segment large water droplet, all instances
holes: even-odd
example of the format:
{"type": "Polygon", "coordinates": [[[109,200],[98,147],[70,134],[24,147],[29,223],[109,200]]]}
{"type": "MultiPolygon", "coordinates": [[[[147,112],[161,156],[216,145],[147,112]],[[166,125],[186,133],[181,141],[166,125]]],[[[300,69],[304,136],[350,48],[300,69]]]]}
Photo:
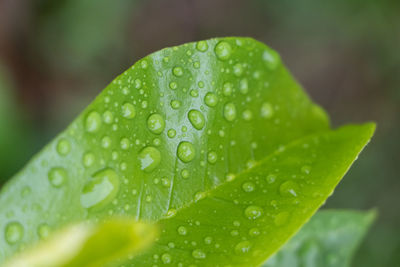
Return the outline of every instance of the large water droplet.
{"type": "Polygon", "coordinates": [[[141,165],[141,169],[146,172],[150,172],[152,171],[160,164],[161,160],[161,154],[157,148],[151,146],[147,146],[149,147],[146,147],[140,152],[138,157],[141,165]]]}
{"type": "Polygon", "coordinates": [[[222,61],[226,60],[230,58],[232,52],[232,48],[230,44],[224,41],[220,41],[215,47],[215,53],[218,59],[222,60],[222,61]]]}
{"type": "Polygon", "coordinates": [[[189,111],[188,116],[189,120],[195,129],[200,130],[204,127],[205,123],[205,119],[203,114],[200,111],[193,109],[189,111]]]}
{"type": "Polygon", "coordinates": [[[263,209],[261,207],[253,205],[246,207],[244,214],[245,212],[245,215],[248,219],[253,220],[257,219],[263,215],[263,209]]]}
{"type": "Polygon", "coordinates": [[[23,226],[18,222],[11,222],[7,224],[5,228],[5,238],[8,244],[12,245],[18,242],[23,238],[24,232],[23,226]]]}
{"type": "Polygon", "coordinates": [[[182,141],[178,146],[177,153],[178,158],[182,161],[186,163],[191,161],[194,159],[195,155],[195,149],[192,143],[186,141],[182,141]]]}
{"type": "Polygon", "coordinates": [[[48,178],[51,185],[57,188],[61,187],[66,181],[67,179],[67,173],[65,169],[60,167],[55,167],[50,170],[48,174],[48,178]]]}
{"type": "Polygon", "coordinates": [[[179,109],[181,105],[181,102],[178,100],[172,100],[171,103],[170,102],[172,108],[175,109],[179,109]]]}
{"type": "Polygon", "coordinates": [[[134,106],[130,103],[125,103],[122,107],[122,113],[123,117],[124,117],[128,119],[133,119],[136,115],[136,110],[134,106]]]}
{"type": "Polygon", "coordinates": [[[109,168],[106,168],[94,174],[92,178],[87,182],[83,189],[80,200],[83,207],[89,209],[97,209],[103,207],[114,199],[118,193],[120,182],[119,178],[115,171],[109,168]]]}
{"type": "Polygon", "coordinates": [[[193,258],[198,259],[205,259],[206,257],[206,253],[200,249],[196,249],[192,251],[192,254],[193,258]]]}
{"type": "Polygon", "coordinates": [[[91,111],[87,116],[85,121],[85,125],[86,131],[93,133],[98,131],[100,129],[102,122],[101,116],[100,116],[98,112],[95,111],[91,111]]]}
{"type": "Polygon", "coordinates": [[[168,264],[172,262],[172,258],[170,254],[166,253],[164,253],[163,255],[162,253],[161,260],[164,264],[168,264]]]}
{"type": "Polygon", "coordinates": [[[183,69],[180,67],[174,67],[173,70],[173,75],[179,77],[181,77],[183,74],[183,69]]]}
{"type": "Polygon", "coordinates": [[[234,121],[236,117],[236,108],[234,104],[232,103],[226,103],[224,107],[224,111],[223,113],[226,120],[230,122],[234,121]]]}
{"type": "Polygon", "coordinates": [[[279,190],[281,195],[284,196],[289,197],[297,197],[298,193],[299,186],[298,185],[296,182],[292,181],[288,180],[290,181],[283,182],[280,186],[279,190]]]}
{"type": "Polygon", "coordinates": [[[165,122],[162,116],[156,113],[157,114],[154,114],[150,115],[147,121],[147,125],[149,130],[155,134],[161,134],[163,131],[165,127],[165,122]]]}
{"type": "Polygon", "coordinates": [[[204,100],[205,104],[210,107],[214,107],[216,106],[218,102],[218,98],[214,93],[210,92],[209,92],[205,95],[204,100]]]}

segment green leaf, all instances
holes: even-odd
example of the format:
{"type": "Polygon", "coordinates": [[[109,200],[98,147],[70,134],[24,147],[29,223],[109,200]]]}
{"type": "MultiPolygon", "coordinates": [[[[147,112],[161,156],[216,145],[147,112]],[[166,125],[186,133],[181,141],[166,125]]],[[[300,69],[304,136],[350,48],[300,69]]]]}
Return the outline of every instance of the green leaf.
{"type": "Polygon", "coordinates": [[[38,239],[37,228],[44,224],[56,229],[72,221],[104,218],[112,214],[126,214],[138,219],[160,221],[163,228],[161,238],[150,252],[139,258],[140,263],[167,262],[196,262],[201,265],[259,263],[276,250],[309,218],[328,196],[375,130],[373,125],[353,126],[330,133],[327,117],[323,110],[311,102],[281,63],[277,52],[250,38],[221,38],[164,49],[141,60],[111,83],[68,128],[33,158],[31,162],[4,187],[0,195],[0,229],[4,229],[4,238],[0,240],[0,260],[10,256],[23,244],[30,243],[38,239]],[[251,237],[246,235],[255,226],[264,231],[253,242],[253,252],[242,255],[230,255],[242,245],[244,252],[251,237]],[[7,235],[11,225],[18,226],[18,234],[7,235]],[[205,239],[209,242],[208,236],[215,239],[207,249],[203,248],[205,239]],[[255,217],[262,215],[259,220],[247,220],[245,214],[255,217]],[[283,227],[275,226],[287,220],[291,221],[283,227]],[[191,232],[190,236],[181,235],[186,229],[191,232]],[[199,221],[202,227],[193,231],[199,221]],[[234,228],[237,220],[242,228],[234,228]]]}
{"type": "Polygon", "coordinates": [[[342,210],[324,210],[318,212],[279,252],[268,260],[263,266],[266,267],[284,267],[288,266],[295,267],[305,266],[310,267],[317,267],[321,266],[332,267],[346,267],[350,266],[352,257],[361,240],[376,217],[376,211],[360,212],[342,210]]]}
{"type": "Polygon", "coordinates": [[[41,242],[35,246],[17,255],[6,263],[4,267],[21,267],[25,266],[34,267],[72,267],[76,266],[85,267],[96,267],[111,263],[122,258],[132,257],[146,248],[154,241],[157,231],[154,225],[141,223],[125,218],[119,218],[96,224],[81,223],[71,225],[60,230],[41,242]]]}

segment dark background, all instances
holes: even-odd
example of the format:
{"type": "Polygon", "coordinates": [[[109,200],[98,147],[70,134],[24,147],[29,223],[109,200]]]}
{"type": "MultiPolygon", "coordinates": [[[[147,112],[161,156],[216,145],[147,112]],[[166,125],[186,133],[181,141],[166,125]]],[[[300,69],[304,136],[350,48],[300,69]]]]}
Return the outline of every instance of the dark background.
{"type": "Polygon", "coordinates": [[[333,1],[315,0],[292,1],[288,0],[153,0],[149,1],[107,0],[0,0],[0,178],[9,178],[26,163],[28,159],[60,131],[115,77],[143,56],[165,47],[218,36],[250,36],[266,43],[279,52],[288,67],[314,100],[325,108],[331,116],[333,127],[350,122],[376,121],[378,125],[377,134],[324,207],[332,208],[378,209],[379,217],[354,259],[354,266],[400,266],[400,181],[399,177],[400,97],[400,0],[337,0],[333,1]]]}

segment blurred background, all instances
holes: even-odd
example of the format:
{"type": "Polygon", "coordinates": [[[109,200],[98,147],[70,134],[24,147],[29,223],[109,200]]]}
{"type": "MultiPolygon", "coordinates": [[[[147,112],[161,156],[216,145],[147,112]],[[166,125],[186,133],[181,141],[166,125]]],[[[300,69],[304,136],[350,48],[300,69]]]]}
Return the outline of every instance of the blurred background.
{"type": "Polygon", "coordinates": [[[250,36],[266,43],[280,53],[285,63],[313,99],[327,110],[334,126],[350,122],[377,121],[378,127],[375,137],[323,208],[335,208],[378,209],[379,217],[354,259],[354,266],[400,266],[400,260],[400,152],[400,0],[338,0],[332,1],[310,0],[297,1],[283,0],[268,1],[262,0],[81,0],[0,0],[0,183],[10,177],[24,165],[30,157],[62,130],[115,77],[143,56],[165,47],[218,36],[250,36]]]}

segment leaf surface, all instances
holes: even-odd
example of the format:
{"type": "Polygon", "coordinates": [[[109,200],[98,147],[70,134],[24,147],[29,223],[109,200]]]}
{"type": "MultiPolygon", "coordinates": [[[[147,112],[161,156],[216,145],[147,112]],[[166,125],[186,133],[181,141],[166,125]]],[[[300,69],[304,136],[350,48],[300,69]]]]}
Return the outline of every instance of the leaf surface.
{"type": "MultiPolygon", "coordinates": [[[[277,52],[250,38],[219,38],[165,49],[145,57],[111,83],[70,126],[33,158],[31,162],[4,187],[0,195],[0,229],[4,229],[0,245],[0,260],[10,256],[22,245],[39,239],[38,230],[42,224],[56,229],[72,221],[91,219],[103,219],[114,214],[121,214],[144,220],[159,221],[164,228],[153,254],[138,260],[149,264],[154,261],[175,262],[180,258],[185,262],[193,261],[203,265],[211,264],[211,260],[228,264],[228,259],[249,264],[259,263],[272,253],[309,218],[328,196],[372,134],[374,125],[354,126],[330,133],[327,116],[321,108],[311,102],[282,64],[277,52]],[[197,214],[216,222],[219,230],[230,229],[234,213],[246,228],[254,223],[243,218],[244,206],[252,207],[252,203],[262,208],[263,219],[257,220],[257,227],[275,229],[272,218],[277,215],[268,210],[276,205],[277,211],[294,213],[289,216],[282,213],[276,221],[292,221],[275,233],[267,232],[254,241],[254,251],[261,251],[259,255],[248,254],[216,259],[219,254],[205,253],[207,260],[203,262],[201,250],[193,252],[200,244],[200,240],[183,239],[181,245],[168,244],[179,235],[176,228],[191,216],[197,214]],[[266,184],[266,177],[255,179],[261,173],[270,177],[271,186],[266,184]],[[300,194],[292,197],[297,188],[304,194],[304,204],[300,194]],[[313,179],[320,179],[325,184],[313,186],[313,179]],[[213,204],[221,213],[208,213],[213,204]],[[265,247],[265,238],[276,240],[265,247]],[[249,195],[242,190],[251,191],[253,186],[259,188],[249,195]],[[309,171],[319,176],[305,177],[309,171]],[[300,149],[308,145],[314,149],[300,149]],[[170,256],[161,256],[171,250],[170,256]],[[311,143],[319,140],[323,145],[311,143]],[[314,152],[322,155],[316,159],[314,152]],[[283,170],[285,164],[291,168],[283,170]]],[[[233,244],[244,238],[243,233],[234,232],[226,246],[214,247],[215,251],[231,253],[233,244]]],[[[205,238],[208,230],[213,230],[206,227],[199,230],[198,238],[205,238]]],[[[224,238],[227,232],[222,231],[220,238],[224,238]]]]}
{"type": "Polygon", "coordinates": [[[376,211],[362,212],[339,210],[323,210],[314,215],[306,225],[279,251],[266,262],[262,267],[287,267],[285,266],[298,267],[304,266],[311,267],[317,267],[321,266],[332,267],[346,267],[351,266],[351,260],[354,253],[359,244],[371,225],[376,216],[376,211]]]}

